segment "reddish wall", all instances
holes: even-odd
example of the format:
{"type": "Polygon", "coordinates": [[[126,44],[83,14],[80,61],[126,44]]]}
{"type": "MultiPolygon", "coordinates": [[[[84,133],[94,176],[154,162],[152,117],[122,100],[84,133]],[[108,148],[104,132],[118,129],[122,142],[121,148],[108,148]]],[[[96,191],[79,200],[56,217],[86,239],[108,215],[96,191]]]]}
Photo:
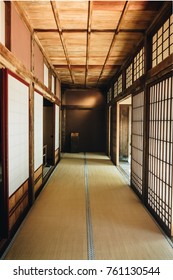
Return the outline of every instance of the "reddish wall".
{"type": "Polygon", "coordinates": [[[11,50],[14,55],[26,66],[26,68],[30,70],[30,63],[31,43],[31,39],[30,32],[20,18],[12,3],[11,8],[11,50]]]}
{"type": "Polygon", "coordinates": [[[44,64],[43,55],[36,42],[35,41],[34,48],[34,73],[35,77],[39,79],[43,84],[44,82],[44,64]]]}

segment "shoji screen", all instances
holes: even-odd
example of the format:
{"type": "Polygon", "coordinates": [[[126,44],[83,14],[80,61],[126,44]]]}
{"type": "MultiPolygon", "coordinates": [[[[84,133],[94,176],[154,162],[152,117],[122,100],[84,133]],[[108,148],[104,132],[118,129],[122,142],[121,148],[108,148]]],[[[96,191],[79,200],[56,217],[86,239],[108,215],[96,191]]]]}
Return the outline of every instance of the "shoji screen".
{"type": "Polygon", "coordinates": [[[0,41],[4,46],[5,44],[5,5],[3,1],[0,1],[0,41]]]}
{"type": "Polygon", "coordinates": [[[173,53],[173,14],[172,14],[161,27],[154,35],[152,38],[152,67],[154,67],[157,65],[171,54],[173,53]]]}
{"type": "Polygon", "coordinates": [[[55,78],[52,74],[52,87],[51,85],[52,89],[52,93],[55,94],[55,78]]]}
{"type": "Polygon", "coordinates": [[[144,115],[143,117],[144,111],[144,92],[142,92],[132,97],[132,144],[131,142],[132,149],[132,171],[131,178],[133,187],[138,191],[141,196],[142,194],[142,183],[143,163],[143,125],[144,115]]]}
{"type": "Polygon", "coordinates": [[[34,171],[40,167],[43,163],[43,96],[42,96],[36,92],[34,92],[34,171]]]}
{"type": "Polygon", "coordinates": [[[156,84],[150,88],[150,103],[149,126],[149,164],[148,187],[148,203],[149,205],[162,222],[162,223],[169,232],[171,228],[172,210],[172,202],[173,168],[172,164],[173,156],[173,83],[173,78],[170,77],[156,84]]]}
{"type": "Polygon", "coordinates": [[[9,188],[9,197],[28,179],[29,175],[29,95],[28,97],[29,92],[28,87],[20,81],[9,74],[8,75],[8,166],[9,188]]]}
{"type": "Polygon", "coordinates": [[[55,149],[56,151],[59,147],[59,106],[55,105],[55,149]]]}

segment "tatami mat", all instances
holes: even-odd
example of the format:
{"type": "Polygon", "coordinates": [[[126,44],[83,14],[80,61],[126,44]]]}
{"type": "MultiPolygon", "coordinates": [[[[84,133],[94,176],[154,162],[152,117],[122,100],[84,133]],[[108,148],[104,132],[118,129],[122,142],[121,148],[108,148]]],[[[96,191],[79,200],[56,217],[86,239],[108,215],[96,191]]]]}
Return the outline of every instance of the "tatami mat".
{"type": "Polygon", "coordinates": [[[173,259],[173,250],[164,235],[133,192],[125,183],[117,169],[106,156],[98,154],[93,154],[87,153],[85,157],[84,154],[64,154],[62,159],[32,208],[24,222],[5,258],[10,259],[84,259],[88,258],[88,247],[86,203],[90,208],[90,220],[93,238],[93,247],[95,259],[173,259]],[[88,185],[88,193],[89,197],[86,196],[86,181],[88,185]]]}
{"type": "Polygon", "coordinates": [[[79,156],[65,155],[49,180],[46,186],[36,201],[25,221],[5,259],[83,259],[87,259],[86,221],[85,200],[84,175],[84,164],[83,155],[79,156]]]}
{"type": "Polygon", "coordinates": [[[165,237],[151,217],[143,206],[138,198],[129,187],[125,184],[123,179],[121,178],[117,169],[110,161],[108,162],[106,157],[100,156],[95,157],[91,154],[87,154],[87,158],[88,172],[89,176],[88,181],[89,181],[90,201],[92,219],[94,240],[95,256],[96,259],[173,259],[173,250],[165,237]]]}

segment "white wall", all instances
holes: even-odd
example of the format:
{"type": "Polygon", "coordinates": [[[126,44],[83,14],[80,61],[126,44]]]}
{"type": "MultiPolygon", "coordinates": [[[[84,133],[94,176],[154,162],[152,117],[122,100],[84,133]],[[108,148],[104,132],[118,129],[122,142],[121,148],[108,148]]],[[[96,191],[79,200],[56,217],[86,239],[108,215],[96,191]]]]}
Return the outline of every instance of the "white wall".
{"type": "Polygon", "coordinates": [[[27,86],[10,75],[8,75],[8,137],[8,160],[9,192],[9,196],[15,192],[29,177],[29,95],[29,91],[27,86]]]}
{"type": "Polygon", "coordinates": [[[38,169],[42,164],[43,162],[43,97],[39,94],[36,92],[34,92],[34,171],[38,169]]]}
{"type": "Polygon", "coordinates": [[[5,5],[3,1],[0,1],[0,41],[4,46],[5,44],[5,5]]]}
{"type": "Polygon", "coordinates": [[[47,88],[48,86],[48,68],[44,63],[44,84],[47,88]]]}
{"type": "Polygon", "coordinates": [[[55,78],[52,74],[52,93],[56,94],[55,93],[55,78]]]}

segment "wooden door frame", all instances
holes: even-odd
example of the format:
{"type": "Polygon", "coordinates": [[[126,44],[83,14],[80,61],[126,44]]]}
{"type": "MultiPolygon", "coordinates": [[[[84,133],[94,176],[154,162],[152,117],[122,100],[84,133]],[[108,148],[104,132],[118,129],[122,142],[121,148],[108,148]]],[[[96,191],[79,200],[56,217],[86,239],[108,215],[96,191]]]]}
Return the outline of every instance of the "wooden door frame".
{"type": "MultiPolygon", "coordinates": [[[[119,138],[120,132],[119,134],[120,126],[120,106],[122,102],[129,98],[132,98],[132,94],[131,94],[126,97],[117,102],[116,105],[117,109],[116,107],[116,128],[117,132],[116,137],[116,165],[119,166],[119,149],[120,145],[119,138]]],[[[132,105],[132,101],[131,99],[131,103],[132,105]]],[[[131,120],[132,121],[132,117],[131,120]]],[[[132,122],[131,123],[132,126],[132,122]]]]}

